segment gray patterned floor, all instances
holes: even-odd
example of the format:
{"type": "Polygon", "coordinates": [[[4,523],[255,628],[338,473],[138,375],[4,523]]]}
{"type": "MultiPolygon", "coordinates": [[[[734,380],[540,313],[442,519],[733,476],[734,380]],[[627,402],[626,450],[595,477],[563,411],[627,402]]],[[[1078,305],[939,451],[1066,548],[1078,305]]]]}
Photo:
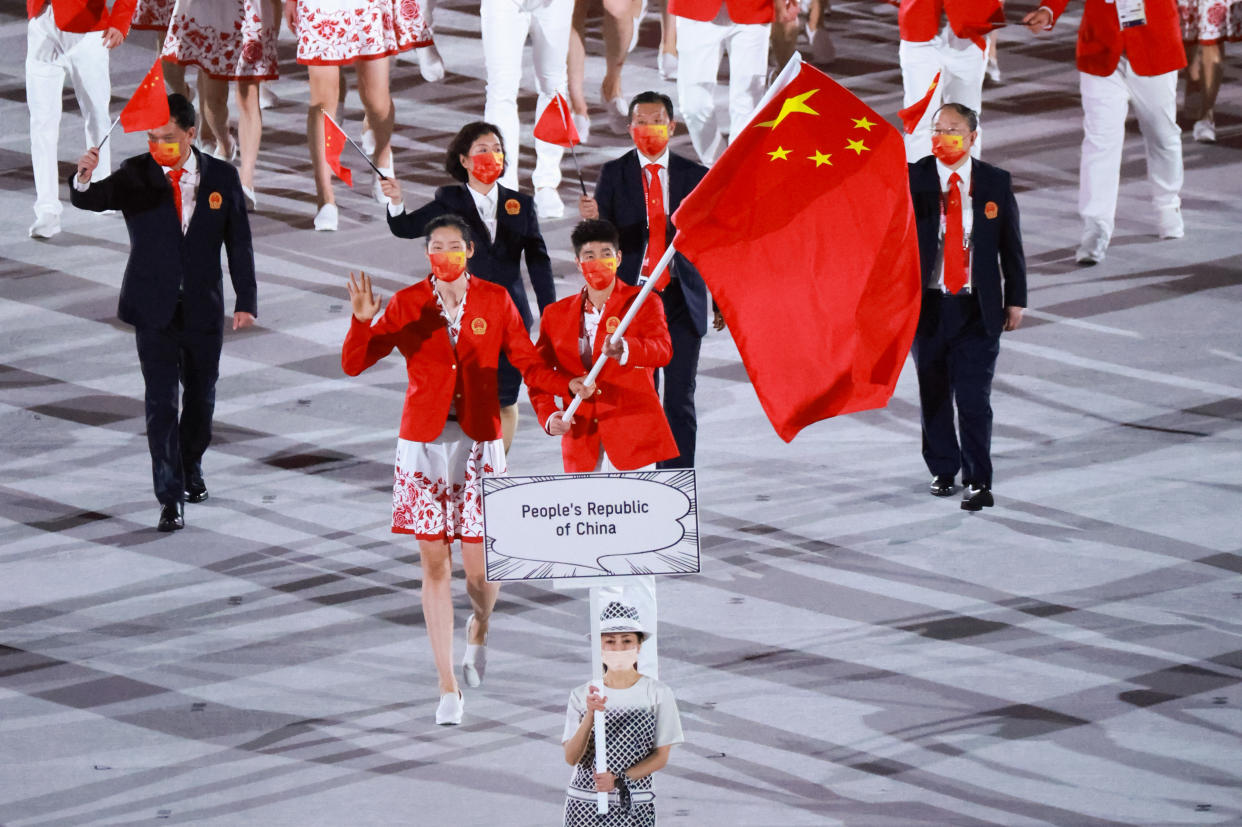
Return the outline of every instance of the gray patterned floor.
{"type": "MultiPolygon", "coordinates": [[[[1019,186],[1033,284],[1027,325],[1004,341],[995,396],[998,507],[975,517],[925,494],[912,369],[889,408],[815,425],[787,446],[767,426],[726,333],[707,338],[700,377],[703,574],[661,583],[661,676],[678,691],[688,739],[656,781],[663,823],[694,825],[1226,824],[1242,821],[1239,748],[1242,665],[1242,260],[1242,99],[1232,77],[1220,102],[1220,145],[1187,144],[1186,240],[1158,243],[1150,233],[1138,135],[1128,140],[1118,234],[1104,266],[1079,270],[1071,261],[1079,120],[1071,18],[1039,45],[1019,29],[1001,32],[1006,85],[986,91],[987,157],[1012,171],[1019,186]]],[[[260,328],[226,337],[216,443],[206,460],[212,500],[189,509],[187,531],[158,536],[142,428],[141,386],[129,330],[113,318],[127,242],[120,219],[66,211],[63,234],[46,244],[26,240],[32,197],[22,79],[25,24],[13,2],[0,13],[0,336],[0,823],[14,827],[155,822],[222,825],[546,825],[556,823],[567,773],[558,744],[566,694],[586,671],[584,598],[531,585],[504,590],[486,687],[468,694],[464,727],[433,727],[434,681],[417,601],[416,548],[386,532],[391,457],[404,380],[399,362],[348,381],[337,366],[348,308],[343,285],[349,268],[367,267],[387,293],[409,281],[408,243],[394,240],[364,190],[341,192],[342,232],[315,235],[303,135],[305,79],[283,44],[282,104],[268,114],[254,227],[261,275],[260,328]]],[[[440,85],[425,85],[411,63],[398,68],[398,173],[419,196],[435,187],[445,137],[481,112],[483,95],[474,4],[456,0],[439,10],[439,38],[452,74],[440,85]]],[[[832,72],[886,115],[899,108],[894,9],[860,2],[839,4],[831,20],[841,55],[832,72]]],[[[516,474],[557,470],[557,451],[526,415],[510,460],[516,474]]],[[[114,56],[115,112],[151,60],[150,42],[137,35],[114,56]]],[[[627,71],[629,91],[657,83],[653,16],[627,71]]],[[[570,291],[566,219],[546,225],[563,293],[570,291]]],[[[595,145],[583,150],[589,176],[621,146],[598,116],[595,145]]],[[[80,124],[70,99],[60,148],[64,167],[81,152],[80,124]]],[[[116,136],[120,155],[144,151],[141,136],[116,136]]],[[[345,119],[357,130],[357,97],[351,93],[345,119]]]]}

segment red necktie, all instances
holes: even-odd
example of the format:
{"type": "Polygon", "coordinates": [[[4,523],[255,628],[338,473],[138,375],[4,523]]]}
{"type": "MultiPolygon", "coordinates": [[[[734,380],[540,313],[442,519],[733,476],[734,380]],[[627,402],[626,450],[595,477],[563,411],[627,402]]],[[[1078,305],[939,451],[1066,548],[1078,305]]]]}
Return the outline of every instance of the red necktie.
{"type": "Polygon", "coordinates": [[[946,199],[946,223],[943,248],[944,268],[943,274],[945,289],[950,293],[956,294],[967,284],[962,215],[962,199],[960,189],[961,178],[955,171],[949,178],[949,187],[946,199]]]}
{"type": "Polygon", "coordinates": [[[166,174],[171,185],[179,226],[182,222],[182,203],[181,190],[179,182],[184,170],[183,168],[171,170],[166,174]]]}
{"type": "MultiPolygon", "coordinates": [[[[647,248],[641,269],[643,276],[649,276],[666,250],[666,217],[663,194],[663,188],[659,174],[662,165],[652,163],[643,167],[649,176],[645,187],[649,236],[647,248]]],[[[658,291],[662,290],[669,284],[670,278],[667,267],[655,284],[654,289],[658,291]]]]}

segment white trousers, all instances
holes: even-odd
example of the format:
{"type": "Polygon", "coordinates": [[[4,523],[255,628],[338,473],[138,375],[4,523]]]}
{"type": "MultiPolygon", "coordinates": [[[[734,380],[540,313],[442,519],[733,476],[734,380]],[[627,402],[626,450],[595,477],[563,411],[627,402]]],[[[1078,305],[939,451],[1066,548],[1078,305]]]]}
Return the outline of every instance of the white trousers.
{"type": "MultiPolygon", "coordinates": [[[[529,34],[532,46],[535,85],[538,96],[536,121],[557,92],[567,93],[567,58],[574,0],[482,0],[480,9],[483,49],[487,80],[484,119],[498,127],[505,147],[508,168],[499,182],[512,189],[518,189],[519,143],[521,133],[517,100],[523,68],[522,63],[524,45],[529,34]]],[[[557,187],[561,180],[560,165],[564,150],[557,145],[535,140],[536,164],[532,177],[533,188],[557,187]]]]}
{"type": "Polygon", "coordinates": [[[1134,73],[1124,56],[1114,73],[1105,78],[1080,72],[1080,85],[1084,131],[1080,169],[1079,211],[1084,223],[1084,233],[1097,232],[1110,239],[1114,226],[1128,104],[1132,103],[1145,146],[1148,180],[1151,186],[1153,205],[1159,211],[1179,207],[1184,172],[1180,129],[1175,119],[1177,71],[1151,76],[1141,76],[1134,73]]]}
{"type": "MultiPolygon", "coordinates": [[[[968,39],[956,37],[947,25],[933,40],[920,43],[900,41],[899,56],[903,86],[903,108],[912,105],[924,96],[937,72],[942,73],[939,90],[941,103],[960,103],[980,114],[983,82],[987,60],[986,53],[968,39]]],[[[912,162],[931,154],[931,131],[935,108],[935,97],[932,104],[912,134],[905,136],[908,161],[912,162]]],[[[980,155],[982,130],[970,153],[976,158],[980,155]]]]}
{"type": "MultiPolygon", "coordinates": [[[[79,106],[85,118],[85,139],[87,148],[99,145],[110,126],[109,107],[111,93],[108,49],[103,45],[102,32],[80,34],[63,32],[56,27],[51,3],[45,10],[28,24],[28,47],[25,65],[26,96],[30,115],[31,156],[36,192],[35,212],[38,216],[61,213],[58,145],[65,74],[69,74],[79,106]]],[[[110,172],[110,147],[104,144],[100,153],[100,161],[91,179],[100,180],[110,172]]]]}
{"type": "Polygon", "coordinates": [[[724,141],[717,117],[714,97],[722,51],[727,51],[729,62],[729,106],[730,140],[741,132],[765,90],[769,43],[769,25],[712,21],[706,22],[677,17],[678,76],[677,89],[681,118],[686,126],[697,154],[704,164],[711,164],[722,150],[724,141]]]}

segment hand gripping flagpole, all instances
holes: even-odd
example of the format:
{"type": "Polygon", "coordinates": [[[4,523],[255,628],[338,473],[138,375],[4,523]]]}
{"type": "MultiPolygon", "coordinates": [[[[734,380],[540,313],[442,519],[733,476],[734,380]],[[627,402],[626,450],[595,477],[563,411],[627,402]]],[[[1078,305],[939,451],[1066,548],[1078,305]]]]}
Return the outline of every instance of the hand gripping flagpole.
{"type": "MultiPolygon", "coordinates": [[[[625,315],[610,338],[613,344],[619,344],[625,332],[643,303],[653,290],[657,280],[669,266],[677,249],[670,243],[625,315]]],[[[601,353],[584,380],[585,384],[591,385],[598,376],[608,358],[607,354],[601,353]]],[[[583,400],[582,396],[576,396],[562,414],[562,419],[567,423],[580,406],[583,400]]]]}
{"type": "Polygon", "coordinates": [[[363,158],[381,180],[388,180],[388,176],[384,175],[381,171],[371,159],[352,139],[326,111],[321,109],[324,116],[333,123],[349,143],[363,158]]]}

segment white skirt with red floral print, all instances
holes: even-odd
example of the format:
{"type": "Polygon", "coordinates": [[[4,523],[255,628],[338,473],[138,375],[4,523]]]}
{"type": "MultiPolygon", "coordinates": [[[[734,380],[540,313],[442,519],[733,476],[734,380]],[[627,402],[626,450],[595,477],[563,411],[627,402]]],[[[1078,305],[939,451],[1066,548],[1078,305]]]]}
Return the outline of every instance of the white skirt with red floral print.
{"type": "Polygon", "coordinates": [[[464,433],[456,422],[449,421],[438,438],[431,442],[416,442],[399,439],[396,454],[393,495],[392,528],[393,533],[412,534],[419,540],[451,542],[456,539],[467,541],[483,541],[482,480],[483,475],[498,476],[508,472],[502,439],[476,442],[464,433]]]}
{"type": "Polygon", "coordinates": [[[1227,41],[1236,42],[1242,39],[1242,0],[1178,0],[1184,42],[1211,45],[1227,41]]]}
{"type": "Polygon", "coordinates": [[[362,60],[382,58],[415,48],[430,45],[432,41],[429,16],[423,12],[418,0],[298,0],[295,26],[298,39],[297,62],[306,65],[340,65],[362,60]]]}
{"type": "Polygon", "coordinates": [[[171,19],[175,0],[137,0],[131,22],[131,29],[166,31],[171,19]]]}
{"type": "Polygon", "coordinates": [[[273,80],[278,78],[277,39],[279,24],[279,7],[274,0],[177,0],[163,48],[162,57],[182,65],[195,65],[212,77],[221,80],[273,80]]]}

